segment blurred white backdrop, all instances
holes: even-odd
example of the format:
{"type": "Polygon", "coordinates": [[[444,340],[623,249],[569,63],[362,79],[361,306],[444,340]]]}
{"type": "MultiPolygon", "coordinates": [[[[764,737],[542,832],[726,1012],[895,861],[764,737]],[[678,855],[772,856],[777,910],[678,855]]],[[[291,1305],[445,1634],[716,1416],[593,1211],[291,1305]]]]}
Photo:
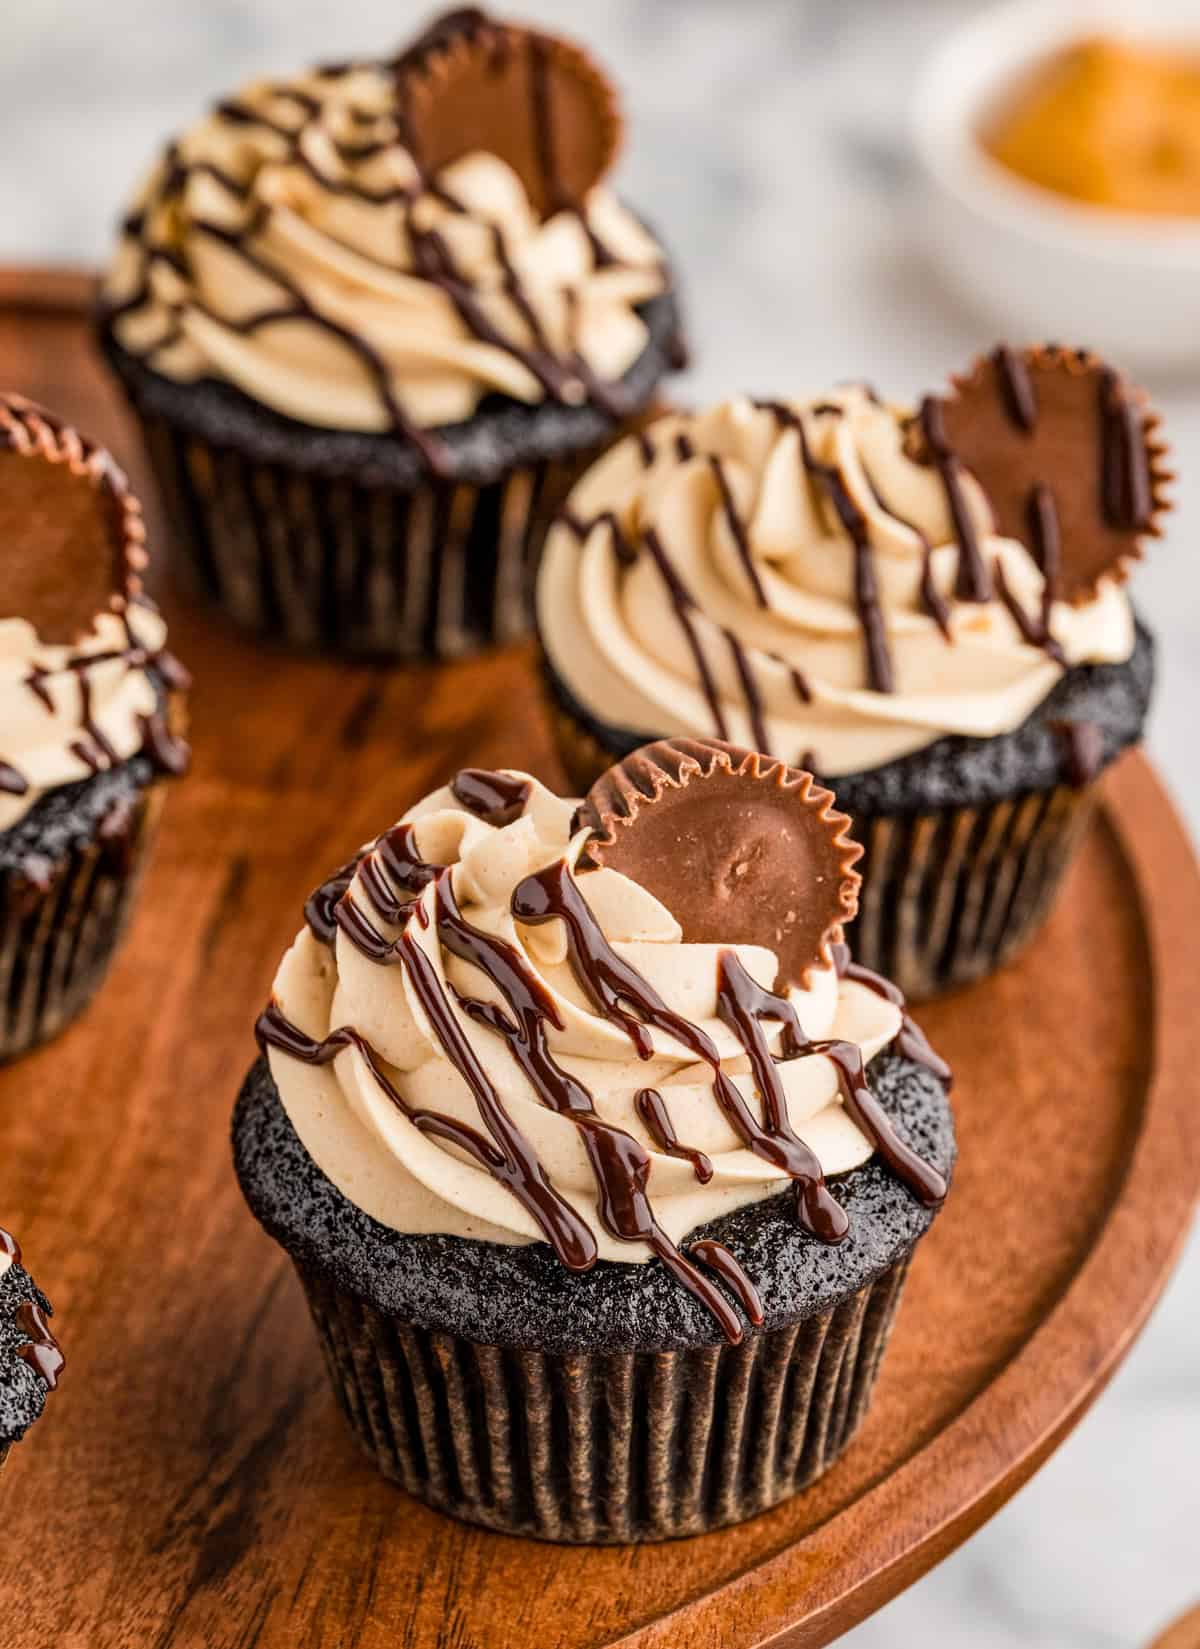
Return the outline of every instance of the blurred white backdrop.
{"type": "MultiPolygon", "coordinates": [[[[940,289],[930,248],[921,244],[905,130],[915,72],[928,51],[972,5],[928,0],[514,0],[513,11],[584,37],[623,85],[629,130],[621,180],[626,193],[651,215],[684,273],[696,362],[680,393],[697,401],[737,388],[790,393],[863,374],[900,398],[935,386],[992,340],[988,317],[969,314],[940,289]]],[[[1196,1529],[1200,1529],[1200,1243],[1196,1239],[1146,1335],[1102,1402],[1027,1489],[956,1556],[844,1641],[862,1649],[922,1642],[992,1649],[1110,1649],[1141,1645],[1200,1592],[1196,1529]]],[[[152,0],[41,0],[0,7],[0,260],[95,264],[104,258],[122,202],[158,143],[242,79],[401,44],[432,7],[405,0],[203,0],[187,6],[152,0]]],[[[1160,634],[1164,659],[1150,745],[1191,820],[1200,828],[1200,777],[1193,716],[1200,697],[1200,574],[1187,546],[1200,525],[1200,384],[1154,384],[1183,474],[1174,529],[1137,578],[1138,599],[1160,634]]]]}

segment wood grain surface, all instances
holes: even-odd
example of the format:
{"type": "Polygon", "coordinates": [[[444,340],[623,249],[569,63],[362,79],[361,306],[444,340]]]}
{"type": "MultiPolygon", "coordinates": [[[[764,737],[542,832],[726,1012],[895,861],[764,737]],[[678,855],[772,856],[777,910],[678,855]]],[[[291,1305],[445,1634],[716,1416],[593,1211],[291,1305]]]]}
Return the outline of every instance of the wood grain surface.
{"type": "MultiPolygon", "coordinates": [[[[9,1646],[434,1649],[734,1649],[825,1644],[918,1576],[989,1516],[1042,1461],[1100,1391],[1142,1324],[1180,1246],[1200,1179],[1195,1122],[1200,1050],[1200,881],[1189,845],[1150,767],[1138,756],[1120,764],[1053,922],[1018,965],[922,1014],[956,1069],[962,1163],[947,1211],[919,1251],[871,1415],[842,1462],[808,1494],[744,1527],[675,1546],[587,1551],[551,1548],[470,1530],[428,1511],[373,1474],[343,1430],[290,1265],[245,1211],[230,1170],[227,1121],[239,1080],[254,1054],[250,1029],[308,890],[352,849],[461,764],[520,765],[558,783],[528,661],[522,649],[449,668],[390,672],[300,660],[248,645],[163,583],[174,648],[194,671],[194,772],[174,790],[131,935],[98,1002],[59,1042],[0,1073],[0,1214],[53,1298],[69,1366],[41,1424],[11,1458],[0,1487],[0,1645],[9,1646]]],[[[0,278],[0,386],[33,393],[107,441],[145,487],[142,456],[86,342],[80,277],[16,271],[0,278]]]]}
{"type": "Polygon", "coordinates": [[[1155,1639],[1149,1649],[1200,1649],[1200,1606],[1197,1606],[1175,1622],[1155,1639]]]}

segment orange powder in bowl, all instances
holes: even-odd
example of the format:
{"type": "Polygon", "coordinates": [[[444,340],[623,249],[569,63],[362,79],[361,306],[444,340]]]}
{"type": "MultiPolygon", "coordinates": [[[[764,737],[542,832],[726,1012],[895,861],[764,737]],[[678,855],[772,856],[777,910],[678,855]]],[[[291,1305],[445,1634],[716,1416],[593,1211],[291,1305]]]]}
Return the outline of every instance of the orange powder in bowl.
{"type": "Polygon", "coordinates": [[[1166,216],[1200,216],[1200,55],[1100,37],[1073,44],[1035,69],[992,114],[979,135],[986,151],[1009,170],[1040,187],[1079,201],[1130,212],[1166,216]]]}

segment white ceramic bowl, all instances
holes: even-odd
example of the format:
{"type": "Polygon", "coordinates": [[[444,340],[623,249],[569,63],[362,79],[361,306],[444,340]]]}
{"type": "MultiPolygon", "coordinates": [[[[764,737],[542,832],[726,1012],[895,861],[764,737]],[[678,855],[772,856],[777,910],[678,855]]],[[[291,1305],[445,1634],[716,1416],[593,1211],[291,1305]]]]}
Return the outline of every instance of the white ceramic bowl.
{"type": "Polygon", "coordinates": [[[919,81],[914,116],[916,149],[925,181],[925,220],[932,257],[969,304],[986,312],[1014,343],[1051,340],[1093,348],[1130,367],[1157,373],[1200,370],[1200,220],[1143,216],[1072,202],[1019,179],[986,154],[976,136],[982,115],[1032,66],[1067,43],[1117,25],[1126,32],[1181,43],[1200,53],[1200,14],[1194,4],[1160,6],[1150,17],[1106,14],[1094,4],[1020,0],[986,11],[954,32],[930,62],[919,81]]]}

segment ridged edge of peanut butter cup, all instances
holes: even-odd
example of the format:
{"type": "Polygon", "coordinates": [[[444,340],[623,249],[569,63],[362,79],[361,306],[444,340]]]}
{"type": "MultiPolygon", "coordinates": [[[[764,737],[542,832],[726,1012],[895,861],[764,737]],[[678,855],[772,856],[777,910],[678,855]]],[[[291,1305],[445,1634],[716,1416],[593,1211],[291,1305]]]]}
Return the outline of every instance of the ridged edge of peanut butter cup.
{"type": "Polygon", "coordinates": [[[977,359],[965,373],[951,375],[949,395],[928,398],[910,428],[911,454],[925,461],[955,459],[977,479],[990,505],[998,532],[1029,546],[1053,582],[1052,596],[1077,605],[1091,598],[1104,577],[1124,583],[1148,539],[1162,536],[1162,516],[1171,506],[1165,490],[1175,477],[1167,465],[1168,448],[1160,433],[1161,422],[1144,392],[1091,351],[1046,343],[1015,350],[1003,344],[977,359]]]}
{"type": "Polygon", "coordinates": [[[0,394],[0,534],[5,560],[0,618],[23,618],[33,625],[41,642],[70,644],[87,635],[102,612],[121,612],[142,595],[142,573],[148,562],[142,506],[110,453],[41,406],[16,394],[0,394]]]}
{"type": "Polygon", "coordinates": [[[397,60],[396,71],[406,136],[423,171],[431,176],[464,155],[478,150],[501,157],[518,174],[535,208],[545,216],[567,205],[577,205],[611,168],[621,147],[623,128],[615,87],[586,51],[572,42],[527,26],[496,20],[474,7],[441,17],[397,60]]]}
{"type": "Polygon", "coordinates": [[[781,985],[805,984],[812,969],[831,965],[831,945],[842,939],[844,924],[855,916],[861,877],[854,867],[863,850],[849,835],[851,819],[836,810],[834,793],[818,785],[811,774],[764,755],[714,739],[677,738],[651,742],[613,766],[592,787],[577,813],[576,823],[593,831],[581,857],[581,868],[612,868],[628,876],[652,893],[677,917],[686,941],[761,945],[777,953],[781,985]]]}

